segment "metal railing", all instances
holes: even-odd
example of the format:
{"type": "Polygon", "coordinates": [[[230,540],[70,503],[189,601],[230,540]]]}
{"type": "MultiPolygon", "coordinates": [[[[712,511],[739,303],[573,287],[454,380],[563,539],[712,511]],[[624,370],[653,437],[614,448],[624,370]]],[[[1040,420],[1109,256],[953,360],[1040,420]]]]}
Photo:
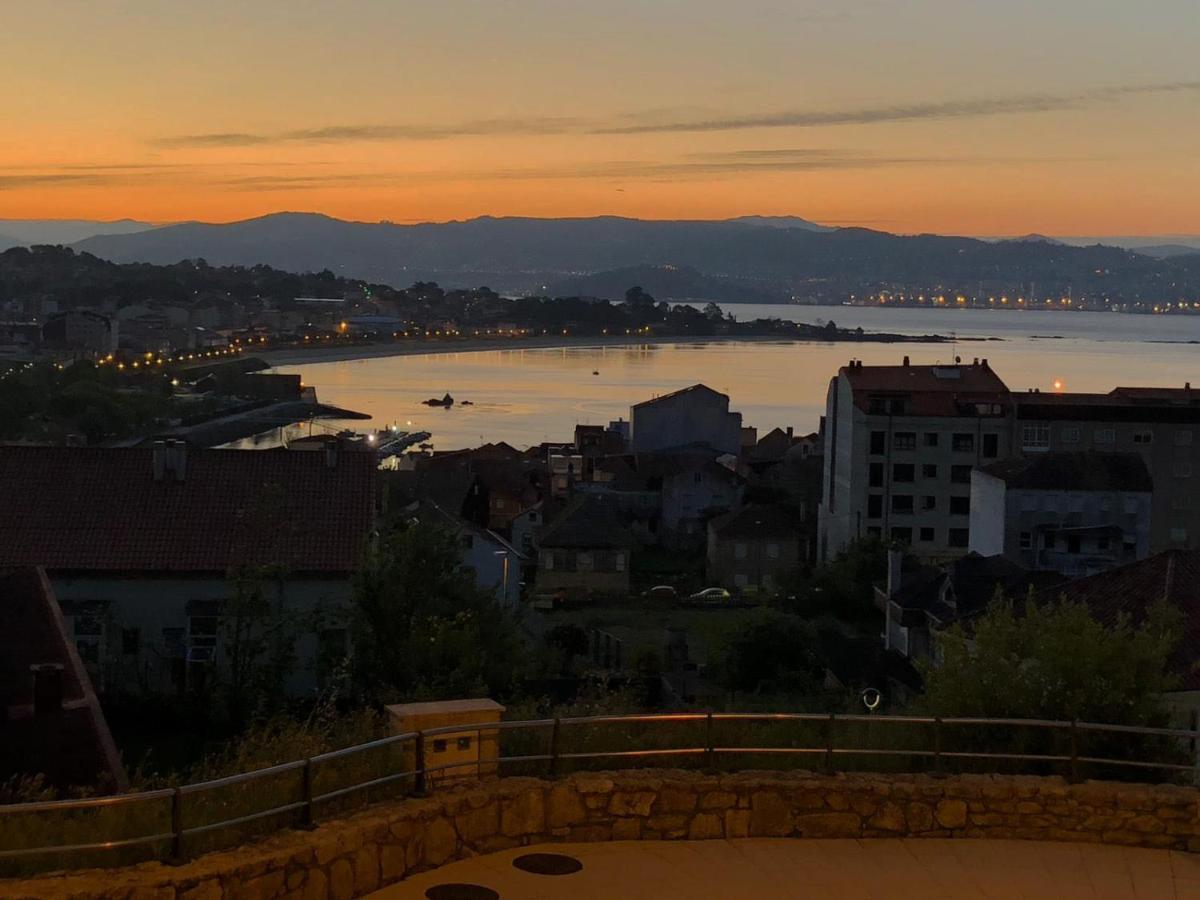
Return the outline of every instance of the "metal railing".
{"type": "Polygon", "coordinates": [[[1161,773],[1159,779],[1200,783],[1200,731],[1036,719],[853,715],[804,713],[693,713],[594,716],[452,725],[401,734],[259,770],[186,786],[97,798],[0,806],[0,876],[83,866],[122,865],[147,859],[181,862],[198,853],[230,846],[287,828],[312,828],[322,817],[380,800],[424,795],[439,776],[451,773],[560,775],[565,765],[575,769],[634,763],[644,766],[691,765],[710,770],[778,767],[846,771],[940,772],[957,771],[1060,774],[1074,782],[1088,776],[1119,777],[1125,771],[1161,773]],[[474,735],[477,755],[486,736],[496,754],[438,764],[430,745],[442,748],[444,736],[474,735]],[[666,740],[691,727],[691,740],[666,740]]]}

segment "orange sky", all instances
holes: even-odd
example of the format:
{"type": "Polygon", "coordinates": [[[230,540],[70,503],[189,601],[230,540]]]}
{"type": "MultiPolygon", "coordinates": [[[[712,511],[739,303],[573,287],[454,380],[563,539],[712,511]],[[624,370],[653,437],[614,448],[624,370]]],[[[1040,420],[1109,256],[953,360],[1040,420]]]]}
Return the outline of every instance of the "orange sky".
{"type": "Polygon", "coordinates": [[[793,214],[832,224],[861,224],[890,230],[970,233],[1135,234],[1200,232],[1200,63],[1200,19],[1191,0],[1155,0],[1153,14],[1116,0],[1014,0],[998,5],[945,0],[853,0],[839,4],[801,0],[613,0],[599,5],[553,0],[453,0],[424,4],[368,0],[212,0],[203,4],[164,4],[147,0],[96,0],[7,7],[0,75],[6,98],[0,138],[0,216],[231,220],[281,210],[314,210],[345,218],[407,222],[489,215],[625,215],[655,218],[715,218],[746,214],[793,214]]]}

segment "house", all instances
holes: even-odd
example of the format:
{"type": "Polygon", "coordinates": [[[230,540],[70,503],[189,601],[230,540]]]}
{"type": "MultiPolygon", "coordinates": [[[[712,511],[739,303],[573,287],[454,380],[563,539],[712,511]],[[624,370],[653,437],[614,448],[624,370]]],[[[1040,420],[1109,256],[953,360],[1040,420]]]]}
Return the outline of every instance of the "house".
{"type": "Polygon", "coordinates": [[[375,528],[377,464],[373,453],[341,452],[332,444],[324,452],[193,450],[182,444],[159,442],[148,448],[0,447],[0,566],[42,566],[47,572],[71,636],[97,691],[171,692],[201,685],[226,656],[223,616],[236,592],[235,573],[251,579],[277,611],[300,619],[320,610],[330,621],[319,633],[304,631],[294,643],[296,664],[285,685],[294,694],[309,692],[318,681],[317,660],[349,651],[343,620],[352,597],[352,581],[375,528]]]}
{"type": "Polygon", "coordinates": [[[820,517],[819,555],[828,561],[856,538],[873,535],[909,546],[914,554],[932,563],[965,555],[970,549],[969,508],[972,469],[1014,455],[1011,439],[1012,404],[1008,389],[983,358],[969,364],[913,365],[906,356],[900,366],[867,366],[857,360],[840,369],[829,388],[825,416],[824,483],[820,517]]]}
{"type": "Polygon", "coordinates": [[[664,544],[679,547],[704,546],[707,522],[713,517],[738,508],[742,503],[745,480],[735,472],[713,460],[698,456],[670,455],[639,463],[638,470],[661,480],[661,539],[664,544]]]}
{"type": "Polygon", "coordinates": [[[73,309],[51,315],[42,327],[43,342],[50,348],[68,350],[96,357],[115,353],[118,347],[119,324],[117,320],[94,311],[83,309],[73,309]]]}
{"type": "Polygon", "coordinates": [[[632,540],[628,527],[622,520],[618,504],[602,494],[580,494],[572,498],[561,511],[543,530],[538,540],[538,564],[536,587],[538,594],[563,593],[570,596],[627,595],[629,590],[630,551],[632,540]]]}
{"type": "Polygon", "coordinates": [[[911,660],[938,660],[937,633],[958,623],[967,622],[983,613],[999,592],[1010,599],[1023,600],[1031,591],[1062,582],[1062,578],[1052,573],[1031,572],[1003,556],[984,557],[973,553],[939,566],[924,565],[912,572],[903,571],[899,550],[889,552],[888,580],[885,586],[876,586],[875,603],[885,615],[884,648],[911,660]]]}
{"type": "Polygon", "coordinates": [[[1141,625],[1156,604],[1164,602],[1176,608],[1183,616],[1178,642],[1168,662],[1168,669],[1179,679],[1176,687],[1166,698],[1179,724],[1192,729],[1200,725],[1200,579],[1200,551],[1175,549],[1167,551],[1097,574],[1058,585],[1037,593],[1038,602],[1062,601],[1085,604],[1093,617],[1103,624],[1114,625],[1124,617],[1134,627],[1141,625]]]}
{"type": "Polygon", "coordinates": [[[523,566],[527,557],[494,531],[476,525],[443,509],[431,500],[412,504],[405,512],[423,526],[440,528],[454,534],[459,550],[461,568],[472,573],[477,587],[493,595],[500,604],[510,607],[518,605],[521,594],[523,566]]]}
{"type": "Polygon", "coordinates": [[[738,454],[741,448],[742,434],[742,414],[729,411],[730,397],[702,384],[698,384],[633,405],[630,412],[631,427],[630,440],[631,449],[636,453],[654,452],[695,445],[708,447],[720,453],[738,454]]]}
{"type": "Polygon", "coordinates": [[[707,529],[707,575],[709,583],[749,594],[774,593],[798,570],[801,562],[800,530],[793,514],[779,506],[749,505],[736,512],[730,512],[708,522],[707,529]]]}
{"type": "Polygon", "coordinates": [[[128,780],[92,684],[44,572],[34,566],[0,569],[0,733],[0,777],[41,774],[49,785],[60,788],[89,787],[103,794],[127,789],[128,780]]]}
{"type": "Polygon", "coordinates": [[[1149,556],[1153,483],[1140,455],[1129,453],[1078,452],[1053,451],[996,463],[973,472],[971,486],[971,550],[983,556],[1002,555],[1029,569],[1056,571],[1072,577],[1092,574],[1149,556]]]}

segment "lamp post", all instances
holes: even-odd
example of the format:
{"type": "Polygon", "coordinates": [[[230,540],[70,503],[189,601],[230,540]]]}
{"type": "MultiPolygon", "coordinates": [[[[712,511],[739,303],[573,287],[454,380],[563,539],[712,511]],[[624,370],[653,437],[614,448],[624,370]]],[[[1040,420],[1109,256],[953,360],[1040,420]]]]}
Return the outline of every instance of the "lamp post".
{"type": "Polygon", "coordinates": [[[503,558],[502,569],[502,601],[507,605],[509,601],[508,595],[509,561],[509,553],[507,549],[501,550],[493,551],[494,555],[503,558]]]}

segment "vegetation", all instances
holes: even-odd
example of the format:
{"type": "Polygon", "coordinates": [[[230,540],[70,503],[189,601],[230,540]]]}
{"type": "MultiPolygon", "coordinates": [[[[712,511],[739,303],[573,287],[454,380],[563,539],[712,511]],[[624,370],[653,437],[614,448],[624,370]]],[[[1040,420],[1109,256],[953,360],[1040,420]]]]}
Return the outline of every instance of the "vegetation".
{"type": "Polygon", "coordinates": [[[798,573],[789,592],[789,608],[793,611],[808,618],[830,614],[851,622],[873,621],[878,615],[874,605],[874,586],[887,578],[887,547],[879,537],[867,536],[852,542],[833,559],[809,573],[798,573]]]}
{"type": "Polygon", "coordinates": [[[818,657],[816,631],[812,625],[796,616],[769,609],[759,609],[732,629],[725,637],[714,661],[715,677],[730,691],[755,694],[770,693],[810,694],[819,687],[823,667],[818,657]]]}

